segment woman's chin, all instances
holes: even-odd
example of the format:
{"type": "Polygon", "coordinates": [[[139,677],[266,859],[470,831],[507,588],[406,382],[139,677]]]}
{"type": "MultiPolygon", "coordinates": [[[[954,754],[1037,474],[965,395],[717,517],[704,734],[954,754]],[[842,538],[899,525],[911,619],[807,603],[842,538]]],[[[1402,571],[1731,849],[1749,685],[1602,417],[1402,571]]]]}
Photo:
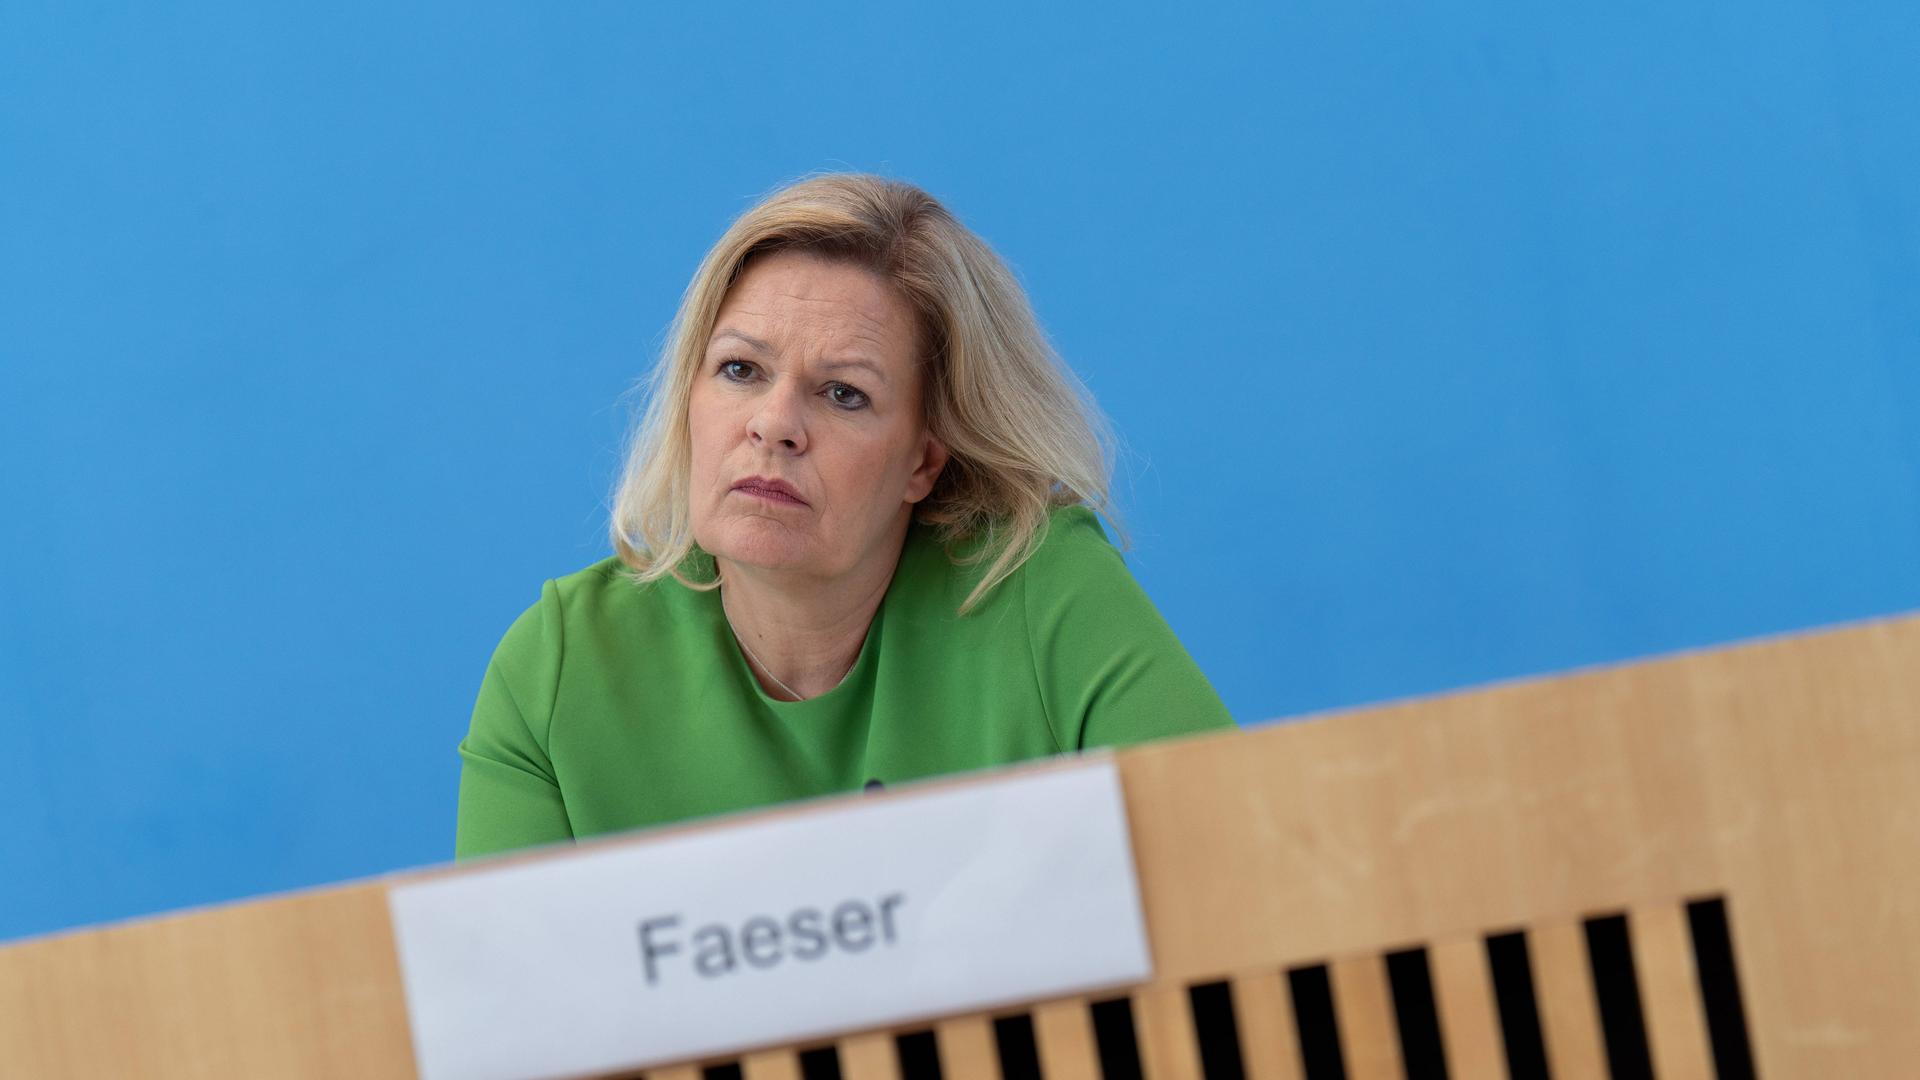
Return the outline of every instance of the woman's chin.
{"type": "Polygon", "coordinates": [[[760,570],[805,570],[813,561],[814,547],[807,537],[798,534],[788,526],[762,518],[746,518],[728,522],[717,544],[701,546],[717,558],[760,570]]]}

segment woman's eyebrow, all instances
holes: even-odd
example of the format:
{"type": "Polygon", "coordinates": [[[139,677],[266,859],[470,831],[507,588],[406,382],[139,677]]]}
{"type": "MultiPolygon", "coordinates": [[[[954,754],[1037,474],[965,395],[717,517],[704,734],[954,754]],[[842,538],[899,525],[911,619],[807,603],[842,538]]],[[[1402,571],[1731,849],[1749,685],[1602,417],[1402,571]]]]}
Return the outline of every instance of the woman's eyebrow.
{"type": "MultiPolygon", "coordinates": [[[[867,371],[882,384],[890,383],[885,371],[877,364],[862,357],[822,361],[821,366],[830,369],[857,367],[867,371]]],[[[734,328],[729,327],[718,330],[713,335],[710,343],[717,343],[722,337],[731,337],[737,339],[764,354],[773,351],[767,342],[734,328]]]]}
{"type": "Polygon", "coordinates": [[[857,358],[822,361],[821,366],[830,369],[842,369],[850,367],[856,367],[866,370],[880,383],[885,384],[889,382],[885,372],[880,366],[869,360],[857,358]]]}
{"type": "Polygon", "coordinates": [[[710,343],[716,342],[723,337],[733,337],[745,343],[751,347],[763,353],[772,351],[769,343],[731,327],[718,330],[711,338],[710,343]]]}

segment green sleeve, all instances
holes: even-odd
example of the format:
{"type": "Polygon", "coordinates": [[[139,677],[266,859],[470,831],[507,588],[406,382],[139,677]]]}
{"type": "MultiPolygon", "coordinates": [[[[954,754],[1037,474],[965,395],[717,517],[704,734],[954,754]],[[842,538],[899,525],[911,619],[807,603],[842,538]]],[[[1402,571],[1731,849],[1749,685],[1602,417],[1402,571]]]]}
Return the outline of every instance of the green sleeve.
{"type": "Polygon", "coordinates": [[[1021,572],[1029,634],[1040,692],[1062,750],[1124,745],[1171,736],[1235,728],[1235,723],[1223,702],[1134,577],[1090,510],[1075,506],[1055,512],[1046,541],[1021,572]]]}
{"type": "Polygon", "coordinates": [[[543,584],[541,599],[514,621],[497,647],[486,669],[466,736],[457,747],[462,763],[454,857],[461,859],[567,839],[573,835],[548,751],[548,737],[563,648],[562,613],[557,588],[551,579],[543,584]]]}

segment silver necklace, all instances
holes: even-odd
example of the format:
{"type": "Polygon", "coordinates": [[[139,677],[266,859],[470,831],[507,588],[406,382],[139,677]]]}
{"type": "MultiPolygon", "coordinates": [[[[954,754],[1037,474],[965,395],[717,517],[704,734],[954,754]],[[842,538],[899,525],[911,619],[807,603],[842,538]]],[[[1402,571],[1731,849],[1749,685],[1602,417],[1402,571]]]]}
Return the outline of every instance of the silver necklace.
{"type": "MultiPolygon", "coordinates": [[[[722,591],[721,599],[724,617],[737,642],[751,661],[795,701],[806,700],[776,676],[768,665],[761,661],[733,626],[730,615],[727,611],[724,598],[724,591],[722,591]]],[[[840,679],[844,681],[846,675],[844,671],[840,679]]],[[[851,672],[851,664],[847,670],[851,672]]]]}

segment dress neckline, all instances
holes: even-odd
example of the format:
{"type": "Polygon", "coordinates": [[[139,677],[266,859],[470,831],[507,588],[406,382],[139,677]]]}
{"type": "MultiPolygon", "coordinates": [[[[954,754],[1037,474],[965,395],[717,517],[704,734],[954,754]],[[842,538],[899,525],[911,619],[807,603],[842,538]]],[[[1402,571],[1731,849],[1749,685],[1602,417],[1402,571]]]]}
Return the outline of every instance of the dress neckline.
{"type": "Polygon", "coordinates": [[[836,711],[843,703],[858,697],[860,684],[867,681],[868,670],[872,663],[887,605],[886,596],[876,608],[860,650],[851,666],[838,684],[824,693],[797,701],[788,701],[770,694],[762,687],[721,606],[718,589],[712,592],[712,612],[717,622],[717,633],[723,648],[731,654],[731,667],[763,706],[783,716],[797,717],[836,711]]]}

